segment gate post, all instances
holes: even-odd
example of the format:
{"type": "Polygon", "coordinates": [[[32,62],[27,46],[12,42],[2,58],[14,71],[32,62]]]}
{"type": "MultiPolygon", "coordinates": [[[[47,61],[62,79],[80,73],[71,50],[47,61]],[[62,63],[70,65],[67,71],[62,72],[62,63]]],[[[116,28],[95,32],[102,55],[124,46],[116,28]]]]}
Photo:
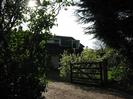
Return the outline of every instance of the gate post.
{"type": "Polygon", "coordinates": [[[73,81],[72,76],[73,78],[72,74],[73,76],[72,70],[73,72],[72,67],[72,63],[70,63],[70,80],[71,84],[73,81]]]}
{"type": "Polygon", "coordinates": [[[103,68],[102,64],[103,66],[102,62],[99,62],[100,72],[100,77],[101,83],[100,81],[101,85],[103,85],[103,68]]]}
{"type": "Polygon", "coordinates": [[[104,86],[106,86],[108,82],[108,74],[107,65],[107,61],[106,59],[103,63],[103,67],[102,65],[103,69],[103,80],[104,86]]]}

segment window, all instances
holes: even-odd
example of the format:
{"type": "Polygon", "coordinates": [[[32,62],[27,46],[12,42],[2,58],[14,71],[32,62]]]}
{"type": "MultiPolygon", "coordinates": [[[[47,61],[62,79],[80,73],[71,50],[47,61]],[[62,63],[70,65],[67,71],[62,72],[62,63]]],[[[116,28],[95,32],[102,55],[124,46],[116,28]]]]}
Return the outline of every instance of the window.
{"type": "Polygon", "coordinates": [[[59,40],[58,39],[54,39],[54,42],[55,44],[59,44],[59,40]]]}
{"type": "Polygon", "coordinates": [[[51,39],[47,41],[49,42],[47,43],[55,44],[59,44],[60,46],[60,39],[51,39]]]}
{"type": "Polygon", "coordinates": [[[65,40],[67,39],[63,40],[62,39],[61,44],[62,46],[69,47],[71,48],[72,46],[72,40],[65,40]]]}
{"type": "Polygon", "coordinates": [[[78,49],[79,47],[79,40],[73,40],[72,45],[72,47],[78,49]]]}

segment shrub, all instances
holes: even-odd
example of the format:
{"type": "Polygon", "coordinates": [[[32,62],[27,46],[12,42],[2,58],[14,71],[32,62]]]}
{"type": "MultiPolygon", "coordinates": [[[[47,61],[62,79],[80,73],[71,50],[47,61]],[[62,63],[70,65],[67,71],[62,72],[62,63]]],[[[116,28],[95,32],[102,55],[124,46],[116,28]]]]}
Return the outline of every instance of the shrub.
{"type": "Polygon", "coordinates": [[[103,49],[94,50],[88,49],[84,49],[82,53],[77,55],[73,54],[69,54],[66,52],[61,55],[60,64],[61,65],[60,70],[60,76],[64,78],[65,79],[69,79],[70,77],[70,65],[71,63],[80,62],[97,61],[105,62],[106,61],[107,65],[106,63],[108,70],[108,79],[110,80],[119,81],[123,79],[127,78],[127,73],[126,68],[127,64],[126,63],[126,59],[117,51],[113,49],[109,48],[107,48],[103,49]]]}
{"type": "MultiPolygon", "coordinates": [[[[42,47],[43,36],[42,34],[39,40],[38,38],[38,41],[34,42],[33,41],[34,38],[32,33],[28,31],[17,31],[19,32],[13,31],[8,36],[7,48],[0,51],[4,51],[6,52],[6,56],[3,56],[3,54],[0,55],[0,65],[3,65],[1,69],[1,73],[0,78],[1,82],[0,83],[1,97],[3,97],[9,99],[41,99],[42,97],[41,93],[43,92],[46,86],[47,82],[46,78],[45,73],[46,68],[45,63],[44,57],[46,53],[45,53],[44,49],[46,48],[42,47]]],[[[46,45],[44,44],[43,44],[44,47],[46,45]]]]}
{"type": "Polygon", "coordinates": [[[96,61],[97,61],[97,58],[98,56],[95,51],[94,51],[90,49],[84,49],[84,51],[80,54],[75,55],[77,54],[70,54],[66,52],[64,52],[61,56],[60,63],[61,67],[59,68],[60,70],[60,76],[65,79],[69,80],[70,78],[70,64],[72,63],[81,62],[96,61]]]}
{"type": "Polygon", "coordinates": [[[78,62],[82,60],[80,59],[79,55],[69,54],[66,52],[64,52],[61,56],[60,63],[61,67],[59,68],[60,70],[60,75],[63,79],[64,78],[68,80],[70,76],[70,64],[74,62],[78,62]]]}

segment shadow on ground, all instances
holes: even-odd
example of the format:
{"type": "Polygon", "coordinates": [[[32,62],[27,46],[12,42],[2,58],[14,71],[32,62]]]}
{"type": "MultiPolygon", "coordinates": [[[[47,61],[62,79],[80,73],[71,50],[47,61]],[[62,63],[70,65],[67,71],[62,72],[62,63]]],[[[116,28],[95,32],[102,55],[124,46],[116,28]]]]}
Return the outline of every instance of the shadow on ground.
{"type": "MultiPolygon", "coordinates": [[[[88,86],[84,85],[76,84],[64,81],[64,80],[59,77],[59,72],[57,71],[53,71],[49,72],[47,76],[50,81],[50,83],[51,84],[47,85],[51,87],[48,87],[48,93],[49,95],[53,95],[54,97],[54,99],[60,99],[64,97],[61,96],[67,94],[67,96],[72,96],[69,99],[77,99],[75,98],[73,96],[74,93],[75,95],[74,91],[78,93],[81,97],[82,98],[77,98],[80,99],[133,99],[133,96],[128,94],[129,93],[126,93],[122,91],[111,88],[105,87],[98,87],[91,85],[86,85],[88,86]],[[82,94],[80,95],[79,92],[81,93],[92,94],[93,98],[87,98],[87,96],[84,98],[83,97],[86,96],[82,94]],[[96,95],[100,95],[98,96],[100,97],[94,98],[96,93],[96,95]],[[114,98],[108,98],[110,97],[116,97],[114,98]],[[62,95],[58,95],[60,94],[62,93],[62,95]],[[104,98],[99,98],[102,97],[104,98]],[[58,98],[55,98],[56,97],[58,98]],[[72,97],[74,98],[71,98],[72,97]]],[[[46,96],[46,99],[53,99],[51,98],[47,98],[46,96]]],[[[89,94],[88,97],[90,97],[89,94]]],[[[65,99],[67,99],[67,98],[63,98],[65,99]]]]}

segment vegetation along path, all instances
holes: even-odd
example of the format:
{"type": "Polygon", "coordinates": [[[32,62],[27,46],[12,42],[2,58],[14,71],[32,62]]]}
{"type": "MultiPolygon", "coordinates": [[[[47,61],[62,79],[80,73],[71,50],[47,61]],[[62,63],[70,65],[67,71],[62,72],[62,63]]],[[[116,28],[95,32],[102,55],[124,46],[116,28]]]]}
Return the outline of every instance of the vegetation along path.
{"type": "Polygon", "coordinates": [[[48,91],[45,93],[44,94],[46,99],[133,99],[133,97],[126,94],[122,92],[116,91],[112,91],[108,89],[108,90],[92,87],[87,87],[80,85],[76,85],[68,83],[63,82],[59,82],[51,81],[48,86],[48,91]]]}

